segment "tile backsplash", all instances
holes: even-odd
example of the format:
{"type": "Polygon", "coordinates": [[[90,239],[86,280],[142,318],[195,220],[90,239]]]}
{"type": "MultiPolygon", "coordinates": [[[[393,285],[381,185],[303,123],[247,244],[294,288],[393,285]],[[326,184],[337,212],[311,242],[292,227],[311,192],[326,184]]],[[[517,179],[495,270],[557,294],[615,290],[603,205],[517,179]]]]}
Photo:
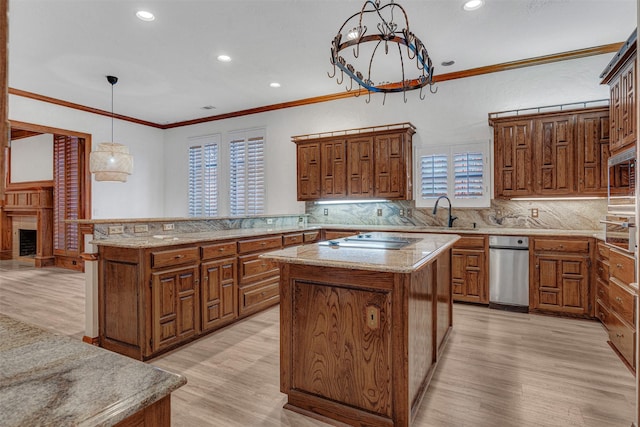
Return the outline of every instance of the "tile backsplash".
{"type": "MultiPolygon", "coordinates": [[[[458,217],[453,227],[475,228],[493,228],[497,227],[514,228],[585,230],[599,230],[603,227],[598,223],[606,214],[606,199],[582,200],[540,200],[532,201],[510,200],[492,200],[490,208],[456,208],[453,204],[452,215],[458,217]]],[[[388,202],[336,204],[322,205],[307,201],[306,208],[309,224],[320,224],[419,226],[447,226],[448,206],[446,202],[439,206],[437,214],[433,216],[431,208],[415,208],[414,201],[390,201],[388,202]]]]}

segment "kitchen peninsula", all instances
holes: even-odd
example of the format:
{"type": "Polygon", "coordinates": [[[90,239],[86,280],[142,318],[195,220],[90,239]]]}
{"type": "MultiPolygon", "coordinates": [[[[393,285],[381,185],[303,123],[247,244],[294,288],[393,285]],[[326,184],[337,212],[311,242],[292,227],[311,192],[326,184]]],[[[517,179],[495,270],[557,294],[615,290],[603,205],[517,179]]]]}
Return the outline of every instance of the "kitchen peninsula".
{"type": "Polygon", "coordinates": [[[451,249],[460,236],[449,234],[398,233],[367,233],[355,237],[308,245],[291,247],[261,255],[268,260],[278,262],[280,270],[281,391],[289,396],[286,408],[323,420],[331,419],[351,425],[386,426],[409,426],[414,417],[437,365],[452,324],[451,249]],[[388,244],[395,249],[383,249],[388,244]]]}

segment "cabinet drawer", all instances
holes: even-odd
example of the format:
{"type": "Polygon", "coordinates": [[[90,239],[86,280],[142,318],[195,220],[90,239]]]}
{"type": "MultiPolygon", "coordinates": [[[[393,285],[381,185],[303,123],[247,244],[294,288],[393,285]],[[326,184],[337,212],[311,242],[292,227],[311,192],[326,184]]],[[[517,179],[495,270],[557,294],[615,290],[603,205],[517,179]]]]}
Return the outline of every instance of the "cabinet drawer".
{"type": "Polygon", "coordinates": [[[604,327],[608,330],[609,328],[609,324],[611,317],[611,315],[609,309],[604,305],[602,303],[599,299],[596,303],[596,307],[595,314],[597,318],[601,321],[604,327]]]}
{"type": "Polygon", "coordinates": [[[609,288],[608,281],[604,281],[598,278],[596,281],[596,298],[601,301],[604,306],[610,307],[609,292],[609,288]]]}
{"type": "Polygon", "coordinates": [[[596,262],[596,273],[597,277],[604,281],[608,281],[609,279],[610,271],[608,262],[598,259],[596,262]]]}
{"type": "Polygon", "coordinates": [[[239,282],[242,284],[248,283],[265,278],[269,276],[279,276],[279,269],[276,262],[268,259],[260,258],[260,254],[254,254],[252,255],[239,256],[239,282]]]}
{"type": "Polygon", "coordinates": [[[483,249],[485,246],[485,236],[463,236],[454,244],[454,248],[478,248],[483,249]]]}
{"type": "Polygon", "coordinates": [[[279,277],[273,277],[248,285],[239,287],[239,309],[240,315],[244,315],[258,311],[279,301],[279,277]]]}
{"type": "Polygon", "coordinates": [[[258,251],[265,251],[263,250],[282,248],[282,239],[281,235],[276,235],[278,236],[273,236],[254,239],[250,239],[242,240],[238,242],[238,253],[246,253],[258,251]]]}
{"type": "Polygon", "coordinates": [[[197,262],[199,261],[198,247],[192,247],[190,248],[185,248],[152,252],[151,255],[151,268],[159,268],[197,262]]]}
{"type": "Polygon", "coordinates": [[[320,231],[315,231],[311,232],[305,232],[304,235],[304,240],[303,238],[304,243],[311,243],[316,241],[319,239],[320,231]]]}
{"type": "Polygon", "coordinates": [[[288,246],[299,245],[303,243],[304,241],[304,237],[303,233],[293,233],[291,234],[287,234],[283,236],[283,243],[285,247],[288,246]]]}
{"type": "Polygon", "coordinates": [[[634,330],[628,326],[612,311],[607,323],[610,341],[631,366],[635,367],[635,361],[634,352],[636,335],[634,330]]]}
{"type": "Polygon", "coordinates": [[[609,302],[611,310],[616,312],[623,320],[632,325],[634,324],[635,304],[635,295],[621,286],[614,279],[609,281],[609,302]]]}
{"type": "Polygon", "coordinates": [[[237,246],[235,242],[224,242],[226,243],[221,243],[202,246],[201,249],[201,256],[202,260],[221,258],[235,255],[237,246]]]}
{"type": "Polygon", "coordinates": [[[633,258],[614,250],[610,251],[610,259],[609,263],[610,267],[610,274],[617,279],[626,284],[629,284],[635,282],[635,262],[633,258]]]}
{"type": "Polygon", "coordinates": [[[589,240],[576,240],[554,239],[534,239],[534,251],[541,251],[563,252],[580,253],[589,253],[589,240]]]}
{"type": "Polygon", "coordinates": [[[340,238],[351,236],[359,234],[357,231],[346,231],[348,230],[343,231],[333,230],[334,231],[329,230],[325,230],[324,233],[324,239],[327,240],[339,239],[340,238]]]}
{"type": "Polygon", "coordinates": [[[604,243],[602,242],[598,242],[597,247],[598,257],[608,260],[610,255],[609,251],[609,247],[604,243]]]}

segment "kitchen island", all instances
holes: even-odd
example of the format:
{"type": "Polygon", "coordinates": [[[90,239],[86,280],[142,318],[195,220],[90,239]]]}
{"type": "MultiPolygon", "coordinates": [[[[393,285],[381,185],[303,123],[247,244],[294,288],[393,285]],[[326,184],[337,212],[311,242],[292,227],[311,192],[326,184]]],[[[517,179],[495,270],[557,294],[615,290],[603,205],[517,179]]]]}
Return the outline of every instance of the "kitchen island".
{"type": "Polygon", "coordinates": [[[187,382],[183,377],[65,336],[58,335],[0,314],[0,419],[0,425],[7,427],[14,426],[113,426],[170,426],[170,394],[187,382]]]}
{"type": "Polygon", "coordinates": [[[409,426],[414,417],[436,367],[452,325],[451,248],[460,236],[449,234],[388,233],[366,233],[360,237],[340,239],[329,243],[292,247],[262,255],[266,259],[277,262],[280,269],[281,391],[288,395],[287,408],[321,420],[359,426],[409,426]],[[397,249],[384,249],[390,241],[397,249]],[[407,241],[406,246],[398,248],[397,242],[407,241]]]}

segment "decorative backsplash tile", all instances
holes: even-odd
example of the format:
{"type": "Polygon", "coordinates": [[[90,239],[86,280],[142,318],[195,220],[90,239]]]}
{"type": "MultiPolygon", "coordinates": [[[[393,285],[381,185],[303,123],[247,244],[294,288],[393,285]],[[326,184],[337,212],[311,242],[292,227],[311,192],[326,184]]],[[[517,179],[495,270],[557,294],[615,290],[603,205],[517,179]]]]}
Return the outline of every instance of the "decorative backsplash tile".
{"type": "MultiPolygon", "coordinates": [[[[492,200],[490,208],[479,209],[467,208],[456,208],[454,203],[451,214],[458,217],[453,227],[474,228],[493,228],[497,227],[512,228],[587,230],[599,230],[603,227],[598,223],[606,214],[606,199],[574,200],[558,200],[523,201],[515,200],[492,200]],[[537,209],[537,217],[533,217],[533,209],[537,209]]],[[[309,224],[321,224],[419,226],[433,226],[442,227],[447,225],[448,204],[440,205],[437,213],[434,217],[430,208],[414,208],[414,201],[394,201],[392,202],[336,204],[330,205],[319,205],[312,202],[306,202],[306,211],[309,224]]]]}

